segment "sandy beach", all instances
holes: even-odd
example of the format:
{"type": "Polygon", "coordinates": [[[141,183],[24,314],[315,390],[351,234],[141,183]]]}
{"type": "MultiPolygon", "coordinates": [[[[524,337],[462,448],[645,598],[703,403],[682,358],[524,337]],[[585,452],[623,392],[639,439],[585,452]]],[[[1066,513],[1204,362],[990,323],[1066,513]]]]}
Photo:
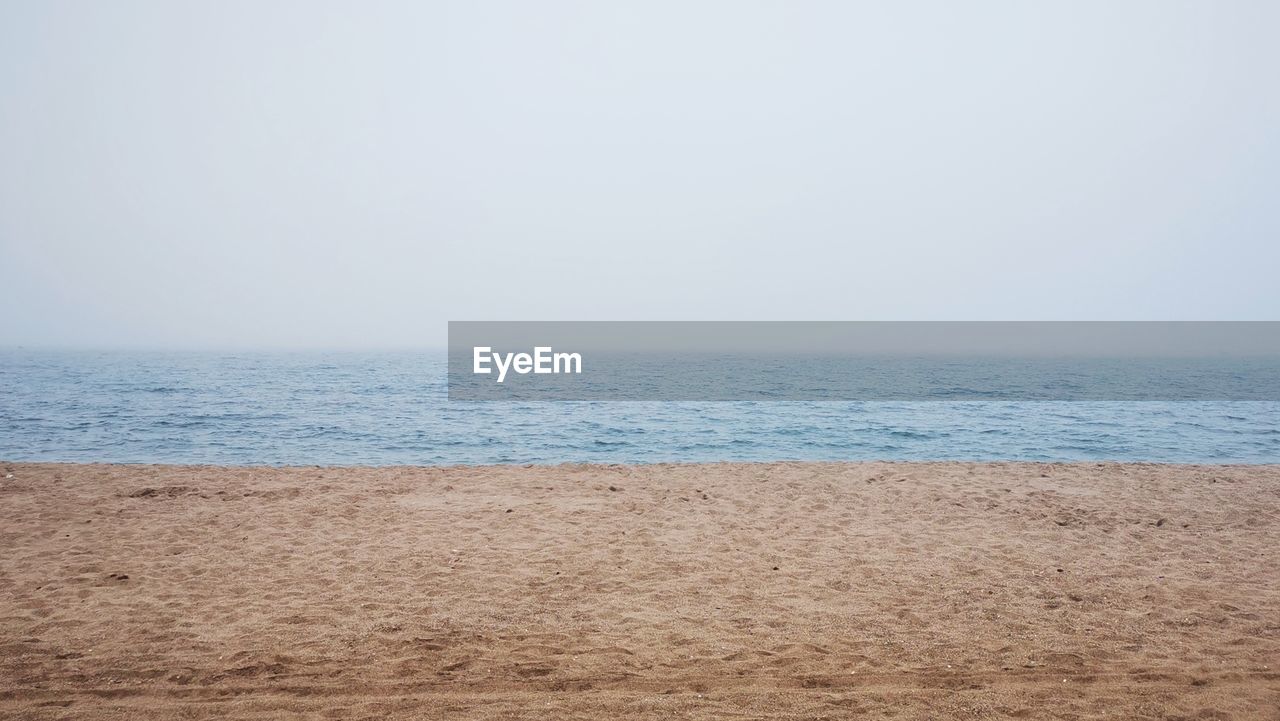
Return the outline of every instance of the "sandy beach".
{"type": "Polygon", "coordinates": [[[820,718],[1277,719],[1280,705],[1280,467],[1099,464],[820,463],[436,468],[248,468],[8,463],[0,476],[0,718],[816,719],[820,718]]]}

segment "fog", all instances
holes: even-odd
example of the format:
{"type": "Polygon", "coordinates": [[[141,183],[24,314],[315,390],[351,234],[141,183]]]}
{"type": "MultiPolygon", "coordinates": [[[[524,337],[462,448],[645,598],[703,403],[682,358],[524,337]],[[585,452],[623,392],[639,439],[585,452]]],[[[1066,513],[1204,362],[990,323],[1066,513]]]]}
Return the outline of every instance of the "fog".
{"type": "Polygon", "coordinates": [[[1280,318],[1275,272],[1280,265],[1280,43],[1280,4],[1272,2],[554,2],[9,2],[0,14],[0,346],[195,348],[442,348],[447,320],[1251,320],[1280,318]]]}

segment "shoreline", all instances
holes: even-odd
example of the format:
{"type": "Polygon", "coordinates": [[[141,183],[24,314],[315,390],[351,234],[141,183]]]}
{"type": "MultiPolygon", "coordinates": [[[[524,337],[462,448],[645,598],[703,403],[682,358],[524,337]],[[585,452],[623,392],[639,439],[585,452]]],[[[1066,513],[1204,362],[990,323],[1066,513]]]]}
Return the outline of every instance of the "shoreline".
{"type": "Polygon", "coordinates": [[[1244,462],[1240,461],[1210,462],[1107,460],[1055,460],[985,459],[966,460],[948,459],[923,460],[909,459],[820,460],[785,459],[763,460],[672,461],[626,462],[589,461],[426,464],[411,463],[371,464],[278,464],[121,461],[65,461],[17,460],[0,458],[0,466],[55,467],[59,466],[76,468],[97,467],[174,470],[193,469],[264,470],[289,471],[315,469],[360,471],[421,470],[435,471],[493,469],[541,469],[545,470],[581,468],[585,469],[722,467],[803,466],[835,467],[881,465],[920,466],[1023,466],[1039,468],[1068,467],[1113,467],[1118,466],[1211,469],[1255,469],[1280,468],[1280,461],[1244,462]]]}
{"type": "Polygon", "coordinates": [[[905,719],[947,717],[1264,719],[1280,704],[1280,560],[1272,550],[1280,537],[1280,465],[1077,462],[822,462],[453,466],[261,466],[0,463],[0,716],[118,719],[142,716],[263,718],[379,715],[394,718],[838,718],[866,715],[905,719]]]}

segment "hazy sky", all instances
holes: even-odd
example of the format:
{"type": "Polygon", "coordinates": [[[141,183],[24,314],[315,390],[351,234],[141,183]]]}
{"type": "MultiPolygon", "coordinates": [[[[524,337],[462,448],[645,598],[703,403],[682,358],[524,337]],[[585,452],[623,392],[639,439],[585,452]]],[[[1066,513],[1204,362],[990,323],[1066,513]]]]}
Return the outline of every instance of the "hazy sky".
{"type": "Polygon", "coordinates": [[[440,346],[448,319],[810,319],[1280,319],[1280,3],[1269,1],[1040,2],[706,2],[314,2],[74,2],[0,1],[0,345],[360,347],[440,346]]]}

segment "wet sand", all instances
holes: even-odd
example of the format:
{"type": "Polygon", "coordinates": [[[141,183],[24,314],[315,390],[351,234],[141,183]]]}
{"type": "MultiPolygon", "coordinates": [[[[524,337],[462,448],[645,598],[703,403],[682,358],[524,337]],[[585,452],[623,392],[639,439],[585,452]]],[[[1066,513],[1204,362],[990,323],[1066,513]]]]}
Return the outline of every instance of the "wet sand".
{"type": "Polygon", "coordinates": [[[1280,467],[907,463],[408,468],[244,468],[0,463],[0,718],[814,719],[818,718],[1277,719],[1280,710],[1280,467]]]}

